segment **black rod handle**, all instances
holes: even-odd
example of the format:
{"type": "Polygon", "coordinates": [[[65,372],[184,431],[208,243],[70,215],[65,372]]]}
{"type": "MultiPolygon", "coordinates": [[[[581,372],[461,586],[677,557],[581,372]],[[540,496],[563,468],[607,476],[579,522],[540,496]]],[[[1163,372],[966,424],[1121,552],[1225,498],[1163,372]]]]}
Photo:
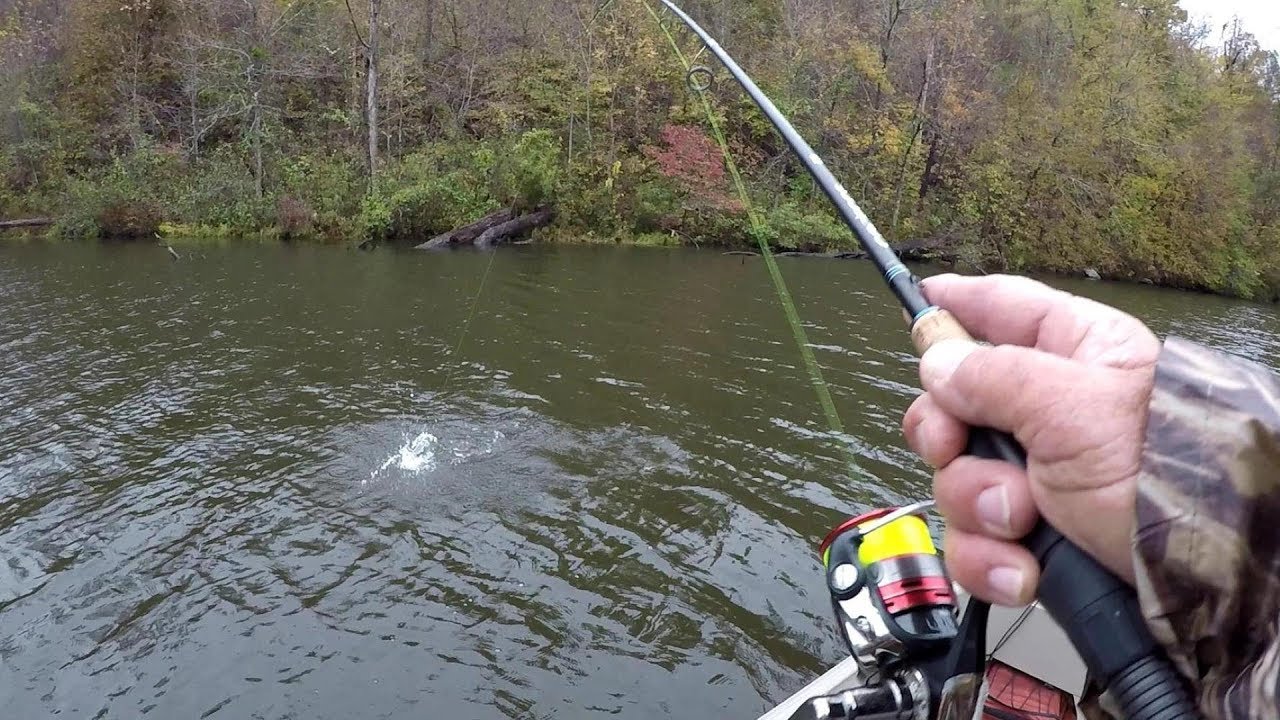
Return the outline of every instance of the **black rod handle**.
{"type": "MultiPolygon", "coordinates": [[[[1094,679],[1112,695],[1127,720],[1187,720],[1200,717],[1182,679],[1148,629],[1133,589],[1043,520],[1022,542],[1038,559],[1042,568],[1036,598],[1070,639],[1094,679]]],[[[1026,468],[1026,452],[1011,435],[989,429],[977,428],[971,431],[968,454],[982,458],[1000,460],[1026,468]]]]}

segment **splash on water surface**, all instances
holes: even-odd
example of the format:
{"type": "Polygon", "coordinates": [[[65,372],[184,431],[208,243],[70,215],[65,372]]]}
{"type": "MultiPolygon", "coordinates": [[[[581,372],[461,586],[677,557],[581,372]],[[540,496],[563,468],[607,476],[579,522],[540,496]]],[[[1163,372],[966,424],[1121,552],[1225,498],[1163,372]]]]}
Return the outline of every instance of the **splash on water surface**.
{"type": "Polygon", "coordinates": [[[392,454],[371,474],[366,483],[375,480],[389,470],[396,469],[411,476],[434,471],[443,463],[448,466],[457,466],[474,459],[491,455],[505,436],[500,430],[493,430],[488,437],[481,439],[466,439],[455,443],[445,442],[427,429],[405,442],[396,452],[392,454]]]}
{"type": "Polygon", "coordinates": [[[400,448],[397,453],[393,454],[381,465],[379,469],[371,473],[370,480],[374,479],[381,473],[394,466],[406,472],[411,473],[434,470],[436,466],[436,453],[435,449],[439,442],[438,438],[428,431],[423,431],[400,448]]]}

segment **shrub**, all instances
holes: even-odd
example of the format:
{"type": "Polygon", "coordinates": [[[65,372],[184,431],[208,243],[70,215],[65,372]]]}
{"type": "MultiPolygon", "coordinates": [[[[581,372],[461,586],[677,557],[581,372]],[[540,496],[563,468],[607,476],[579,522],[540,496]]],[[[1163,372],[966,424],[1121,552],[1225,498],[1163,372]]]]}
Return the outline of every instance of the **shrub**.
{"type": "Polygon", "coordinates": [[[643,247],[663,247],[678,246],[681,244],[678,238],[668,233],[656,232],[648,232],[635,235],[632,240],[632,244],[643,247]]]}
{"type": "Polygon", "coordinates": [[[557,203],[557,224],[569,235],[589,234],[600,239],[619,239],[624,232],[624,226],[618,206],[619,194],[619,181],[623,172],[620,164],[609,165],[603,157],[591,155],[571,164],[557,203]]]}
{"type": "MultiPolygon", "coordinates": [[[[23,194],[18,188],[18,184],[8,177],[0,177],[0,218],[14,215],[20,206],[20,199],[23,194]]],[[[4,155],[0,154],[0,166],[10,165],[9,159],[4,155]]]]}
{"type": "Polygon", "coordinates": [[[677,224],[681,207],[679,194],[665,179],[653,179],[638,183],[631,194],[628,209],[633,231],[642,234],[673,230],[677,224]]]}
{"type": "Polygon", "coordinates": [[[274,225],[276,218],[275,205],[271,198],[257,196],[256,182],[248,159],[239,147],[224,145],[193,163],[180,185],[180,190],[174,205],[178,216],[185,223],[223,229],[230,232],[250,233],[274,225]]]}
{"type": "Polygon", "coordinates": [[[282,239],[290,240],[308,236],[312,234],[315,213],[306,202],[292,195],[284,194],[278,199],[276,209],[276,225],[282,239]]]}
{"type": "Polygon", "coordinates": [[[453,213],[448,196],[452,183],[447,178],[418,185],[412,185],[396,191],[388,199],[390,218],[388,238],[394,240],[405,240],[435,235],[454,228],[452,220],[453,213]]]}
{"type": "Polygon", "coordinates": [[[162,209],[154,202],[146,200],[118,199],[107,203],[94,218],[100,237],[105,239],[126,240],[143,240],[152,238],[158,234],[163,217],[162,209]]]}
{"type": "Polygon", "coordinates": [[[496,166],[498,154],[486,145],[443,143],[427,147],[405,158],[380,176],[378,184],[363,198],[358,226],[365,239],[417,242],[472,222],[499,208],[491,193],[490,171],[496,166]]]}
{"type": "MultiPolygon", "coordinates": [[[[281,166],[282,192],[307,206],[311,212],[310,227],[306,233],[333,238],[345,237],[359,230],[356,221],[362,210],[361,201],[366,192],[366,181],[359,163],[353,158],[339,154],[326,156],[302,155],[284,161],[281,166]]],[[[277,217],[280,208],[277,200],[277,217]]]]}
{"type": "Polygon", "coordinates": [[[377,240],[410,241],[424,239],[453,229],[473,221],[494,208],[487,198],[478,196],[465,174],[452,173],[444,176],[394,189],[382,187],[370,193],[365,199],[360,223],[366,237],[377,240]]]}
{"type": "Polygon", "coordinates": [[[170,198],[167,194],[183,171],[180,161],[173,155],[150,148],[143,148],[128,155],[114,158],[110,165],[91,173],[72,178],[67,182],[59,202],[58,221],[53,230],[56,236],[72,239],[119,239],[132,240],[149,238],[158,232],[161,223],[165,220],[163,207],[170,198]]]}
{"type": "Polygon", "coordinates": [[[505,205],[509,205],[519,211],[527,211],[545,204],[556,196],[560,182],[560,142],[552,132],[545,130],[534,130],[523,134],[510,146],[509,151],[499,154],[493,167],[491,177],[492,196],[505,205]]]}
{"type": "Polygon", "coordinates": [[[734,209],[739,202],[728,194],[728,184],[723,151],[702,129],[693,126],[667,125],[661,131],[663,147],[646,147],[645,152],[655,163],[659,172],[673,181],[685,193],[690,204],[713,209],[734,209]]]}
{"type": "Polygon", "coordinates": [[[766,221],[772,228],[778,244],[786,247],[801,248],[830,249],[852,247],[855,241],[849,230],[829,214],[821,211],[807,211],[795,204],[786,202],[763,214],[766,221]]]}
{"type": "Polygon", "coordinates": [[[391,225],[391,210],[386,197],[376,192],[370,192],[362,200],[360,216],[358,224],[361,236],[366,239],[381,241],[387,238],[391,225]]]}

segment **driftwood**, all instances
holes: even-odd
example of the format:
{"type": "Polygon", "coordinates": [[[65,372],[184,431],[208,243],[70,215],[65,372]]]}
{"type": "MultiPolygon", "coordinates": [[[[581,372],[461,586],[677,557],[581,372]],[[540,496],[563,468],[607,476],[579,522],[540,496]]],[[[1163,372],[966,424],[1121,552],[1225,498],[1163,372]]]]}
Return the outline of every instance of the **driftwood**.
{"type": "MultiPolygon", "coordinates": [[[[902,243],[892,249],[903,261],[916,262],[936,261],[951,262],[957,258],[954,237],[945,236],[939,237],[913,240],[902,243]]],[[[777,257],[790,257],[820,259],[859,260],[868,259],[867,252],[860,250],[829,252],[784,251],[775,253],[777,257]]],[[[754,252],[737,251],[723,253],[729,256],[757,256],[754,252]]]]}
{"type": "Polygon", "coordinates": [[[954,261],[957,257],[955,250],[955,238],[950,236],[937,237],[914,240],[899,244],[894,249],[901,259],[908,261],[954,261]]]}
{"type": "Polygon", "coordinates": [[[416,247],[418,250],[436,250],[470,244],[480,248],[489,247],[518,239],[526,235],[533,230],[546,226],[554,220],[554,210],[550,208],[541,208],[525,215],[518,215],[513,209],[506,209],[486,217],[474,223],[441,235],[416,247]]]}
{"type": "MultiPolygon", "coordinates": [[[[774,254],[778,257],[794,257],[847,260],[852,259],[864,259],[868,256],[862,251],[844,252],[817,253],[794,251],[782,251],[774,254]]],[[[722,253],[725,256],[752,257],[760,257],[761,253],[752,251],[731,251],[722,253]]]]}
{"type": "Polygon", "coordinates": [[[29,218],[16,220],[0,221],[0,230],[14,228],[39,227],[46,227],[54,224],[53,218],[29,218]]]}
{"type": "Polygon", "coordinates": [[[480,236],[491,229],[513,220],[516,216],[514,210],[506,209],[486,217],[474,223],[441,235],[415,248],[419,250],[431,250],[444,249],[458,245],[475,243],[480,236]]]}
{"type": "Polygon", "coordinates": [[[549,208],[543,208],[533,212],[513,219],[485,230],[474,242],[477,247],[486,248],[526,234],[533,230],[550,224],[554,218],[554,211],[549,208]]]}
{"type": "Polygon", "coordinates": [[[859,259],[865,257],[864,254],[841,252],[815,252],[788,251],[784,252],[776,253],[776,257],[793,257],[819,259],[859,259]]]}

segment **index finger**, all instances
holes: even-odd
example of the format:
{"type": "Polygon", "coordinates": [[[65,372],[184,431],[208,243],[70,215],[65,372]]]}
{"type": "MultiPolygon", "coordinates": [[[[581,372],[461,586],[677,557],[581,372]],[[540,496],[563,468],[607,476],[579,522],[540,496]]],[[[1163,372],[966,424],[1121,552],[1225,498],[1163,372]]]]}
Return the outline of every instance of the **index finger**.
{"type": "Polygon", "coordinates": [[[1121,311],[1098,302],[1057,290],[1029,278],[1001,275],[978,277],[942,275],[924,280],[922,287],[931,302],[952,312],[963,326],[976,336],[994,344],[1018,345],[1091,363],[1125,367],[1144,364],[1153,360],[1159,349],[1158,341],[1139,320],[1121,311]]]}
{"type": "Polygon", "coordinates": [[[951,311],[964,327],[976,336],[991,343],[1037,347],[1043,324],[1055,308],[1069,304],[1073,296],[1028,278],[1004,275],[972,277],[947,274],[924,279],[922,288],[929,302],[951,311]]]}

